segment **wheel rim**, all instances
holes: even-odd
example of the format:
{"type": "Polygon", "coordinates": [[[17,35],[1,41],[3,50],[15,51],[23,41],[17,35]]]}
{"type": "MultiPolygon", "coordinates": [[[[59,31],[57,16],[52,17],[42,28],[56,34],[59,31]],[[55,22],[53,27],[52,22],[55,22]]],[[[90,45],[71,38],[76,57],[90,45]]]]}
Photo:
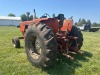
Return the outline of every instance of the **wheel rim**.
{"type": "Polygon", "coordinates": [[[40,58],[41,52],[42,48],[41,50],[40,42],[38,38],[31,38],[29,43],[30,47],[29,49],[29,53],[32,58],[32,59],[37,60],[40,58]]]}

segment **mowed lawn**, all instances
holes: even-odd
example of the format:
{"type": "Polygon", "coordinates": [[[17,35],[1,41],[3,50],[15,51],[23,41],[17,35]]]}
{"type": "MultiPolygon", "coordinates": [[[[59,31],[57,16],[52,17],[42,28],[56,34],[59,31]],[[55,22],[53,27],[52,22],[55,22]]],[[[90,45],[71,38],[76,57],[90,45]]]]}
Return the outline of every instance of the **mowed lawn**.
{"type": "Polygon", "coordinates": [[[37,68],[33,66],[32,65],[27,59],[24,47],[24,40],[21,40],[21,48],[17,49],[14,48],[11,42],[11,40],[12,38],[17,36],[21,36],[21,32],[20,32],[19,28],[7,26],[0,26],[0,75],[100,75],[100,31],[96,32],[82,32],[84,37],[84,44],[81,49],[82,51],[83,49],[84,53],[83,55],[77,54],[78,55],[73,55],[74,58],[75,56],[75,60],[73,61],[71,61],[64,57],[60,56],[57,56],[60,58],[53,67],[47,69],[43,69],[37,68]]]}

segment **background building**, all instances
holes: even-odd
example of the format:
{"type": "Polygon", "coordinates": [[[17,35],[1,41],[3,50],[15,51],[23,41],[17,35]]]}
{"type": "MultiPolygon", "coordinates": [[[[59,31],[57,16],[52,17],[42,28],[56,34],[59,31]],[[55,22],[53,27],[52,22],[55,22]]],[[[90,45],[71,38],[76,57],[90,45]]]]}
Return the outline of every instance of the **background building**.
{"type": "Polygon", "coordinates": [[[21,21],[21,17],[16,17],[4,16],[0,16],[0,25],[5,26],[3,25],[8,26],[10,25],[17,26],[19,25],[21,21]]]}

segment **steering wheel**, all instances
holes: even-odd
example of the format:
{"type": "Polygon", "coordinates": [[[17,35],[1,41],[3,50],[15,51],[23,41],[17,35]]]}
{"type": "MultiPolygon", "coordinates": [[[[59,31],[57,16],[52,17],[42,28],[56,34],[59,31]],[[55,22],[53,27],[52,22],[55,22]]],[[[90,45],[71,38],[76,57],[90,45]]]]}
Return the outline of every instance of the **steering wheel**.
{"type": "Polygon", "coordinates": [[[48,18],[46,17],[51,18],[49,14],[45,13],[42,17],[43,18],[48,18]]]}

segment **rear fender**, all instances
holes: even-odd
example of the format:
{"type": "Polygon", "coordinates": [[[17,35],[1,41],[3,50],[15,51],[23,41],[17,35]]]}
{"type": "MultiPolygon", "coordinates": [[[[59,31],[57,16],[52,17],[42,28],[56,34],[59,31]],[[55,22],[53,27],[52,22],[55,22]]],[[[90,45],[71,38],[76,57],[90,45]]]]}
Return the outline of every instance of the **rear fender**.
{"type": "Polygon", "coordinates": [[[30,21],[21,22],[20,25],[20,30],[22,33],[24,37],[24,34],[26,30],[28,27],[28,25],[41,22],[49,26],[49,28],[50,26],[53,31],[55,35],[58,31],[58,26],[59,24],[57,19],[51,18],[39,18],[41,19],[37,19],[30,21]]]}
{"type": "Polygon", "coordinates": [[[54,34],[56,34],[58,32],[59,24],[58,20],[54,18],[51,18],[51,19],[40,21],[43,23],[49,26],[50,28],[51,26],[51,30],[52,29],[54,34]]]}

